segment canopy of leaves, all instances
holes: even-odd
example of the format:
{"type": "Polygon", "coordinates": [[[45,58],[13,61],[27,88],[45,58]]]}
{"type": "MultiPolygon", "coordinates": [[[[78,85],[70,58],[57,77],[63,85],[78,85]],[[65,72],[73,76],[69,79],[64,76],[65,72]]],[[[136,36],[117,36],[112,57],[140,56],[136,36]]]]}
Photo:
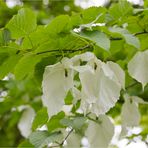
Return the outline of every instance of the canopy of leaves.
{"type": "Polygon", "coordinates": [[[110,119],[113,118],[115,124],[122,124],[123,130],[125,126],[132,127],[140,124],[143,130],[140,134],[145,141],[148,132],[148,110],[147,106],[148,96],[148,19],[148,1],[145,0],[143,6],[133,5],[125,0],[112,1],[103,7],[92,7],[84,10],[74,4],[74,0],[66,1],[57,1],[47,0],[47,3],[41,0],[37,1],[35,0],[31,1],[21,0],[22,5],[18,5],[10,9],[4,1],[0,1],[0,147],[42,147],[51,145],[55,147],[63,146],[67,141],[67,146],[73,146],[77,140],[77,147],[81,147],[81,140],[85,135],[92,146],[97,146],[102,143],[102,146],[108,146],[114,133],[114,126],[110,119]],[[97,141],[96,136],[101,138],[97,141]],[[128,94],[127,99],[124,94],[128,94]]]}

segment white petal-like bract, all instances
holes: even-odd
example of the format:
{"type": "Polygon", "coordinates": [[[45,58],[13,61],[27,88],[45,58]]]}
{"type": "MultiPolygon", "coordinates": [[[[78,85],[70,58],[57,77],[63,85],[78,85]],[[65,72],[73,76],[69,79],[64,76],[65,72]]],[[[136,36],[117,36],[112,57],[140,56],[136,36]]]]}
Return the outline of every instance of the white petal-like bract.
{"type": "Polygon", "coordinates": [[[122,123],[123,126],[130,126],[128,127],[138,126],[140,121],[140,113],[138,109],[138,103],[133,100],[133,99],[129,97],[128,99],[125,99],[125,101],[122,107],[121,115],[122,123]]]}
{"type": "Polygon", "coordinates": [[[73,73],[71,70],[67,69],[66,70],[64,66],[62,63],[58,63],[56,64],[51,66],[47,66],[44,73],[43,78],[42,86],[43,90],[43,98],[42,96],[43,103],[47,108],[48,109],[48,113],[49,117],[56,114],[61,111],[63,104],[64,106],[64,98],[66,97],[67,93],[68,92],[71,87],[72,89],[73,83],[73,73]]]}
{"type": "Polygon", "coordinates": [[[131,60],[128,64],[128,71],[131,76],[139,82],[142,83],[143,87],[144,89],[144,87],[148,82],[148,50],[145,51],[136,53],[136,54],[131,60]]]}
{"type": "Polygon", "coordinates": [[[105,114],[109,109],[113,107],[119,98],[121,88],[124,82],[124,73],[116,65],[110,64],[113,68],[111,68],[106,64],[102,62],[99,60],[95,60],[96,68],[94,72],[90,71],[89,69],[79,74],[81,83],[82,85],[82,100],[86,100],[87,103],[91,104],[91,108],[90,110],[97,115],[97,116],[101,114],[105,114]],[[120,75],[120,72],[121,74],[122,83],[121,85],[119,79],[120,75]]]}
{"type": "Polygon", "coordinates": [[[114,126],[110,120],[106,115],[100,115],[98,120],[100,121],[97,123],[93,121],[90,121],[88,127],[88,128],[86,132],[86,134],[85,134],[88,139],[90,146],[90,148],[107,148],[114,134],[114,126]]]}
{"type": "Polygon", "coordinates": [[[26,107],[26,108],[23,112],[19,122],[18,124],[18,128],[20,131],[22,136],[25,136],[23,137],[28,138],[29,134],[30,135],[32,130],[31,130],[33,118],[35,117],[35,111],[30,107],[26,107]]]}
{"type": "Polygon", "coordinates": [[[80,109],[81,109],[86,113],[88,111],[96,114],[97,116],[101,114],[105,114],[109,109],[113,107],[119,98],[121,89],[124,88],[124,84],[125,78],[123,70],[116,63],[110,62],[105,63],[99,60],[92,52],[87,52],[82,54],[74,56],[71,59],[67,58],[63,58],[62,61],[56,64],[52,65],[46,67],[43,77],[42,87],[43,89],[43,98],[42,96],[43,103],[47,108],[49,117],[59,112],[64,104],[64,100],[70,88],[74,96],[73,103],[81,99],[80,109]],[[74,76],[78,73],[79,79],[75,80],[80,82],[81,89],[74,85],[74,81],[75,83],[74,76]]]}

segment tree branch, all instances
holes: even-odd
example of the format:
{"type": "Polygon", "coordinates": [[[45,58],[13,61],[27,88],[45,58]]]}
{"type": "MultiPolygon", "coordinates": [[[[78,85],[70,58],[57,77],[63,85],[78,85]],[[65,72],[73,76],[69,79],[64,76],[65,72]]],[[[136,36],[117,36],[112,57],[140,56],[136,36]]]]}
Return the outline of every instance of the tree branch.
{"type": "MultiPolygon", "coordinates": [[[[74,53],[74,52],[82,51],[92,46],[92,44],[89,44],[83,47],[79,48],[75,50],[72,50],[72,49],[63,49],[62,51],[64,52],[74,53]]],[[[59,49],[58,50],[48,50],[48,51],[38,52],[38,53],[36,53],[36,55],[39,55],[39,54],[50,53],[50,52],[58,52],[59,51],[59,49]]],[[[61,50],[60,51],[61,51],[61,50]]]]}
{"type": "MultiPolygon", "coordinates": [[[[132,35],[137,36],[143,34],[148,34],[148,32],[144,31],[142,32],[138,32],[132,35]]],[[[120,38],[118,38],[110,37],[110,40],[122,40],[123,38],[118,37],[120,38]]]]}

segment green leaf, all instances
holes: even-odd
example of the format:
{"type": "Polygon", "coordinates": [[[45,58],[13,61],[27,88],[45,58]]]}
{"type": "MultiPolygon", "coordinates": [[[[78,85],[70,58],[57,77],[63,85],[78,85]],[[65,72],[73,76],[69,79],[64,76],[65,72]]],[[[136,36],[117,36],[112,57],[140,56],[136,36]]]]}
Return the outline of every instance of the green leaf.
{"type": "Polygon", "coordinates": [[[52,118],[48,121],[47,126],[48,127],[48,131],[52,131],[59,128],[63,127],[60,122],[60,120],[64,118],[65,116],[64,112],[60,112],[56,115],[52,116],[52,118]]]}
{"type": "Polygon", "coordinates": [[[54,19],[47,25],[46,30],[50,35],[53,35],[58,34],[62,32],[68,32],[71,28],[71,26],[69,22],[70,22],[70,17],[67,15],[61,15],[59,16],[54,19]]]}
{"type": "Polygon", "coordinates": [[[33,11],[27,8],[23,8],[19,10],[17,15],[14,15],[12,19],[10,20],[6,26],[6,28],[8,28],[11,32],[12,38],[18,38],[22,37],[27,36],[36,29],[37,26],[36,21],[36,16],[33,11]]]}
{"type": "Polygon", "coordinates": [[[81,36],[94,42],[95,44],[96,42],[96,45],[106,50],[109,50],[110,48],[110,41],[106,34],[102,33],[104,32],[94,31],[84,31],[80,33],[81,36]]]}
{"type": "Polygon", "coordinates": [[[119,3],[114,4],[110,7],[109,12],[111,15],[112,17],[113,15],[114,19],[119,19],[119,18],[128,16],[132,14],[133,10],[132,5],[128,2],[125,0],[120,0],[119,3]]]}
{"type": "Polygon", "coordinates": [[[0,45],[5,45],[9,42],[10,38],[10,33],[8,29],[1,29],[0,32],[0,45]]]}
{"type": "Polygon", "coordinates": [[[50,133],[46,131],[35,131],[37,132],[33,132],[29,137],[29,140],[31,143],[32,144],[37,148],[43,148],[43,147],[48,145],[49,143],[53,143],[59,141],[61,139],[62,135],[60,131],[58,132],[50,133]]]}
{"type": "Polygon", "coordinates": [[[100,7],[92,7],[87,9],[83,11],[82,10],[81,17],[82,19],[84,24],[90,23],[96,20],[96,22],[100,22],[104,21],[104,17],[99,17],[99,18],[97,21],[96,18],[102,14],[104,14],[106,12],[106,8],[100,7]]]}
{"type": "Polygon", "coordinates": [[[42,109],[38,111],[33,121],[32,125],[32,129],[34,130],[39,127],[44,126],[42,125],[46,124],[47,120],[48,122],[48,118],[47,109],[46,108],[42,108],[42,109]]]}
{"type": "Polygon", "coordinates": [[[72,104],[73,98],[73,97],[70,91],[67,93],[67,95],[65,99],[65,104],[68,105],[72,104]]]}
{"type": "Polygon", "coordinates": [[[45,31],[45,26],[38,26],[35,32],[33,32],[28,36],[31,38],[26,37],[24,38],[22,43],[21,46],[21,50],[31,49],[33,45],[34,48],[36,48],[40,45],[52,39],[50,38],[49,34],[45,31]],[[31,39],[31,43],[30,41],[31,39]]]}
{"type": "Polygon", "coordinates": [[[134,47],[139,49],[140,47],[140,43],[139,39],[135,36],[129,33],[128,30],[122,28],[116,27],[118,28],[112,28],[108,29],[113,33],[116,33],[121,35],[125,40],[127,44],[134,46],[134,47]]]}
{"type": "Polygon", "coordinates": [[[64,126],[68,127],[72,127],[73,121],[71,119],[67,118],[62,118],[64,119],[61,119],[60,123],[64,126]]]}
{"type": "Polygon", "coordinates": [[[74,117],[73,124],[73,128],[76,129],[81,129],[85,123],[86,121],[86,117],[76,117],[75,119],[74,117]]]}
{"type": "Polygon", "coordinates": [[[58,43],[59,43],[57,38],[57,40],[53,39],[49,39],[48,41],[43,43],[44,44],[39,45],[35,51],[37,54],[40,53],[44,52],[42,53],[46,52],[44,53],[49,52],[52,50],[56,50],[55,51],[59,49],[58,47],[58,43]]]}
{"type": "Polygon", "coordinates": [[[13,55],[9,56],[10,57],[6,59],[4,63],[0,66],[0,79],[4,78],[8,73],[12,71],[19,60],[20,58],[20,56],[16,54],[17,55],[13,55]]]}
{"type": "Polygon", "coordinates": [[[139,49],[140,47],[140,43],[138,39],[138,38],[131,34],[125,34],[123,35],[127,44],[134,46],[134,47],[139,49]]]}
{"type": "Polygon", "coordinates": [[[29,148],[33,148],[34,146],[27,140],[26,140],[22,142],[18,145],[18,148],[26,148],[24,147],[28,148],[27,147],[29,148]]]}
{"type": "Polygon", "coordinates": [[[74,113],[75,113],[80,106],[81,102],[81,100],[78,100],[74,106],[73,107],[71,112],[74,113]]]}
{"type": "Polygon", "coordinates": [[[28,55],[23,56],[19,61],[15,68],[15,72],[14,73],[17,79],[21,80],[22,79],[26,76],[32,76],[34,72],[35,65],[41,60],[41,57],[36,55],[30,54],[26,54],[28,55]]]}
{"type": "Polygon", "coordinates": [[[67,127],[71,127],[75,129],[76,130],[80,130],[85,123],[86,121],[86,117],[76,117],[73,119],[65,118],[60,121],[61,124],[67,127]]]}

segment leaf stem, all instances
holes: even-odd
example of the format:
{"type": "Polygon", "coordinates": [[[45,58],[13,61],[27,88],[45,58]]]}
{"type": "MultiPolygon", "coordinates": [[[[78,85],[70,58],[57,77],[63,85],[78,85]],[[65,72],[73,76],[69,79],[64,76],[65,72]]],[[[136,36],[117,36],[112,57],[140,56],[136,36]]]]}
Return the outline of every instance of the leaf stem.
{"type": "Polygon", "coordinates": [[[56,145],[50,146],[50,148],[58,147],[63,146],[64,142],[67,140],[70,135],[74,130],[73,127],[68,133],[61,143],[60,143],[56,145]]]}
{"type": "Polygon", "coordinates": [[[135,82],[131,84],[126,87],[125,89],[128,89],[138,84],[139,83],[135,82]]]}

